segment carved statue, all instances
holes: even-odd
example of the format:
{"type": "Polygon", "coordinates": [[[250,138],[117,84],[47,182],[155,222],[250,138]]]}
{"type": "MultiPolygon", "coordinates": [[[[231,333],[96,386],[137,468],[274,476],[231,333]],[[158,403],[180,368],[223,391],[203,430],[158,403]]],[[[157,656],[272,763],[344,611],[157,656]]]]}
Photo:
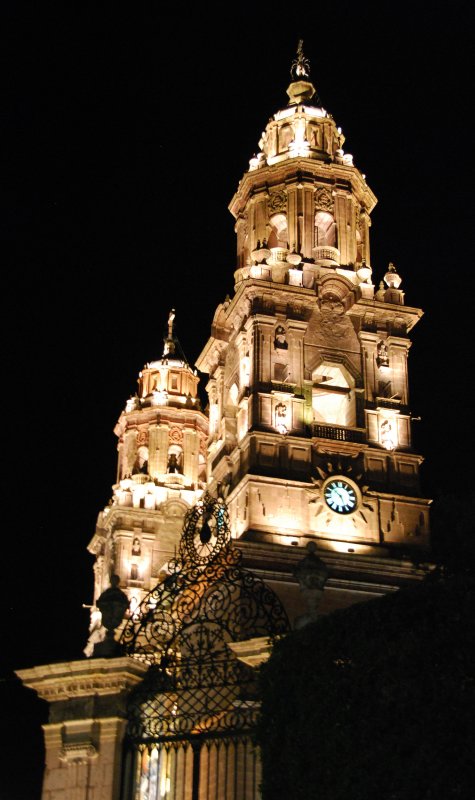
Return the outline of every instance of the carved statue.
{"type": "Polygon", "coordinates": [[[286,340],[286,334],[285,330],[283,326],[278,326],[275,331],[274,347],[281,349],[288,349],[288,344],[286,340]]]}
{"type": "Polygon", "coordinates": [[[307,604],[308,612],[298,617],[295,622],[295,627],[298,629],[317,619],[317,609],[319,605],[329,573],[327,566],[316,554],[317,547],[314,542],[307,543],[307,555],[297,565],[294,570],[294,574],[299,582],[300,590],[307,604]]]}
{"type": "Polygon", "coordinates": [[[378,367],[384,367],[389,366],[389,358],[387,344],[383,341],[379,341],[377,349],[377,361],[378,367]]]}
{"type": "Polygon", "coordinates": [[[111,586],[102,593],[98,599],[96,604],[101,613],[102,619],[102,625],[106,630],[106,634],[104,640],[95,644],[93,653],[94,657],[110,657],[118,655],[119,651],[119,646],[114,637],[114,631],[121,623],[129,606],[129,602],[126,594],[119,588],[120,578],[118,575],[111,575],[111,586]]]}

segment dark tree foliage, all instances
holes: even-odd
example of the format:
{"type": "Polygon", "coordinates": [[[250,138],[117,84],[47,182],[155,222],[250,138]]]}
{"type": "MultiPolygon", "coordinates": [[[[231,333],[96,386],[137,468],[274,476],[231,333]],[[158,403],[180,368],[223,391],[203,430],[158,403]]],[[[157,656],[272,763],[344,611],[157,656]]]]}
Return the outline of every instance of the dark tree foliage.
{"type": "Polygon", "coordinates": [[[461,570],[442,581],[426,581],[417,586],[332,614],[279,642],[261,674],[262,718],[258,736],[263,758],[263,799],[270,800],[433,800],[453,798],[472,798],[475,788],[475,579],[469,570],[461,570]]]}
{"type": "Polygon", "coordinates": [[[464,494],[458,494],[444,495],[437,498],[433,504],[431,518],[431,534],[432,554],[437,566],[432,578],[442,579],[455,575],[475,575],[475,492],[471,491],[464,494]]]}

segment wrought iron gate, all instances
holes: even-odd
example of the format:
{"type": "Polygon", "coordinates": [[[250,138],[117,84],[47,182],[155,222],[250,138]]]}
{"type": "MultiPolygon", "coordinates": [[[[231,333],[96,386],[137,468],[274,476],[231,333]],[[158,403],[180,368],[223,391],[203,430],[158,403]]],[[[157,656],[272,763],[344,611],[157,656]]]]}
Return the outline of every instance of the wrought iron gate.
{"type": "Polygon", "coordinates": [[[150,665],[145,678],[130,695],[128,709],[127,750],[123,798],[130,800],[257,800],[259,780],[259,759],[251,739],[258,712],[256,677],[253,669],[238,661],[228,644],[258,637],[276,637],[289,631],[288,619],[278,598],[261,580],[242,567],[240,553],[231,540],[227,509],[223,500],[206,495],[186,515],[179,556],[172,564],[166,579],[147,595],[124,629],[122,640],[126,652],[150,665]]]}

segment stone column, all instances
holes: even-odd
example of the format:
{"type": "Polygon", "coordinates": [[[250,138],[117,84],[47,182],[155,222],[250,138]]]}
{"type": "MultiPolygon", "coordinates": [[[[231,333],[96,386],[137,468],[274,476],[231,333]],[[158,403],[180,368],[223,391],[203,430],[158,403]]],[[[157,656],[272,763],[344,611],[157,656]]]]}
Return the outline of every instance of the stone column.
{"type": "Polygon", "coordinates": [[[347,193],[337,189],[335,200],[335,219],[337,224],[338,238],[337,246],[340,252],[341,262],[341,266],[346,266],[351,263],[351,256],[352,222],[354,225],[354,214],[352,219],[351,211],[352,209],[352,204],[347,193]]]}
{"type": "Polygon", "coordinates": [[[183,444],[183,457],[184,461],[183,466],[183,472],[186,479],[195,485],[198,480],[198,466],[199,444],[199,439],[196,430],[184,429],[183,444]]]}
{"type": "Polygon", "coordinates": [[[126,727],[126,698],[133,686],[142,680],[147,670],[147,666],[128,657],[102,658],[46,665],[16,672],[27,687],[31,688],[50,704],[49,722],[43,726],[46,753],[42,800],[63,800],[69,798],[76,800],[119,800],[123,740],[126,727]]]}
{"type": "Polygon", "coordinates": [[[136,441],[137,437],[137,433],[135,429],[130,429],[126,431],[124,439],[124,452],[125,458],[124,471],[124,475],[132,474],[137,454],[137,445],[136,441]]]}

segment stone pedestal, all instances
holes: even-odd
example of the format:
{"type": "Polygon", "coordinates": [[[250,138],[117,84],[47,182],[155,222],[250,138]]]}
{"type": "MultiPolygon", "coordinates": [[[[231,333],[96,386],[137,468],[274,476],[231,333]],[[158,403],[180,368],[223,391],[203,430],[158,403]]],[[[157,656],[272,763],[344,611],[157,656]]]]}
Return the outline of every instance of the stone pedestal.
{"type": "Polygon", "coordinates": [[[49,722],[44,726],[46,761],[42,800],[118,800],[120,793],[122,746],[126,725],[126,698],[133,686],[142,680],[148,666],[127,657],[109,659],[101,658],[40,666],[18,671],[17,674],[26,686],[33,689],[50,704],[49,722]]]}

